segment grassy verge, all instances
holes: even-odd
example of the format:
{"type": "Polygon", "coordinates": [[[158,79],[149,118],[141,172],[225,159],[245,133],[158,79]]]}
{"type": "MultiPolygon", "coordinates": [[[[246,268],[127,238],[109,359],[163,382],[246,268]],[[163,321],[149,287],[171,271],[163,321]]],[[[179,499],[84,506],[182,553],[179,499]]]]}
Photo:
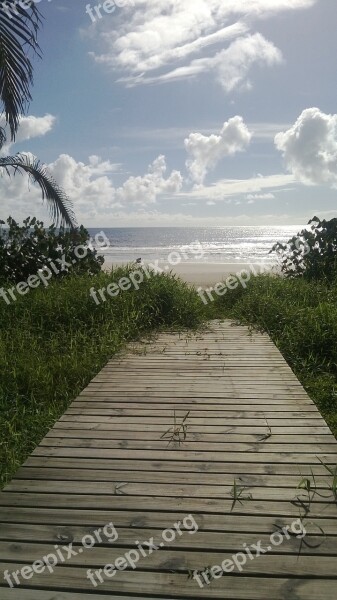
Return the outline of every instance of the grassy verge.
{"type": "Polygon", "coordinates": [[[70,403],[124,343],[154,330],[167,327],[182,328],[194,328],[201,323],[204,309],[196,294],[183,283],[167,275],[157,275],[145,280],[138,291],[132,289],[97,306],[89,295],[90,287],[102,288],[128,274],[128,269],[117,269],[112,276],[104,273],[91,277],[84,276],[72,277],[51,283],[47,289],[37,289],[8,306],[0,299],[0,462],[1,466],[0,485],[8,480],[70,403]]]}
{"type": "Polygon", "coordinates": [[[217,318],[225,316],[236,319],[264,330],[269,334],[327,421],[335,436],[337,437],[337,282],[330,286],[323,283],[309,282],[302,279],[282,279],[263,275],[252,278],[246,290],[240,287],[215,300],[208,308],[210,316],[217,318]]]}

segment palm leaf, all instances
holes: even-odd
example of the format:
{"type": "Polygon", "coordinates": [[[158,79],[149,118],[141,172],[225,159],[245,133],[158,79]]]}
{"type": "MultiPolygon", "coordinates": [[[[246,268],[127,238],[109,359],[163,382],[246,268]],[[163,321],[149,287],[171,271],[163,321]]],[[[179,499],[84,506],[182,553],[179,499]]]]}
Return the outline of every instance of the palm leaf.
{"type": "MultiPolygon", "coordinates": [[[[31,99],[30,89],[33,82],[33,71],[29,53],[40,55],[40,49],[36,38],[41,22],[41,16],[33,0],[28,8],[24,8],[15,0],[8,0],[0,3],[0,101],[3,106],[6,122],[10,126],[11,140],[14,141],[19,125],[20,117],[25,111],[31,99]]],[[[0,144],[4,143],[2,130],[0,137],[0,144]]]]}
{"type": "Polygon", "coordinates": [[[29,155],[21,154],[16,154],[18,155],[0,158],[0,168],[3,168],[9,176],[14,172],[14,174],[21,173],[27,173],[34,183],[38,184],[42,192],[42,198],[47,201],[51,216],[53,220],[56,224],[67,225],[71,227],[76,227],[76,219],[72,209],[72,203],[64,192],[50,175],[45,166],[40,163],[37,159],[29,155]]]}

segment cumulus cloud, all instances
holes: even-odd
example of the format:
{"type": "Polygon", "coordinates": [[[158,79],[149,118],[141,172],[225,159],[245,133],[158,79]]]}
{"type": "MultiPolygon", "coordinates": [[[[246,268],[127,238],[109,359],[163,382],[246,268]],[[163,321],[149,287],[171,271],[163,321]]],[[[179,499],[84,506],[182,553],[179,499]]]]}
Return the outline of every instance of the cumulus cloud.
{"type": "Polygon", "coordinates": [[[89,157],[88,163],[77,161],[68,154],[61,154],[55,162],[48,164],[48,169],[60,186],[63,187],[70,198],[74,203],[76,213],[85,214],[90,218],[94,217],[98,214],[107,211],[118,204],[115,200],[115,189],[110,175],[114,173],[119,169],[120,165],[112,163],[109,161],[102,161],[99,156],[94,155],[89,157]]]}
{"type": "Polygon", "coordinates": [[[207,136],[200,133],[192,133],[185,140],[185,148],[190,157],[186,163],[187,168],[193,181],[198,184],[202,184],[209,170],[214,169],[221,159],[235,154],[246,149],[251,139],[251,135],[241,116],[235,116],[224,123],[223,127],[219,135],[214,134],[207,136]]]}
{"type": "MultiPolygon", "coordinates": [[[[63,187],[70,198],[74,203],[76,214],[80,217],[85,216],[90,219],[100,212],[108,211],[114,203],[115,189],[109,175],[117,170],[119,166],[106,161],[102,161],[96,156],[90,157],[88,163],[78,162],[72,157],[66,154],[62,154],[53,162],[47,165],[49,171],[59,185],[63,187]]],[[[11,214],[20,220],[30,214],[40,216],[40,218],[47,219],[47,210],[42,208],[41,193],[39,188],[35,185],[30,184],[26,176],[17,175],[10,178],[6,176],[0,177],[0,193],[3,199],[1,207],[3,214],[11,214]]]]}
{"type": "MultiPolygon", "coordinates": [[[[46,166],[59,185],[63,187],[74,204],[75,211],[80,221],[99,220],[111,215],[112,211],[122,209],[129,211],[137,207],[146,207],[154,204],[161,194],[173,194],[181,190],[183,179],[179,171],[173,171],[166,176],[167,167],[165,157],[160,155],[149,167],[148,171],[145,175],[136,177],[131,176],[119,187],[115,186],[112,177],[120,169],[120,165],[102,159],[96,155],[90,156],[87,163],[79,161],[67,154],[62,154],[53,162],[46,166]]],[[[41,193],[35,185],[28,186],[28,181],[26,177],[17,176],[10,178],[4,177],[0,179],[0,193],[4,200],[1,206],[3,214],[12,214],[17,218],[25,218],[28,214],[41,215],[46,220],[47,214],[46,209],[41,209],[41,193]]]]}
{"type": "Polygon", "coordinates": [[[165,174],[167,169],[165,156],[161,155],[149,166],[147,175],[136,177],[132,176],[120,187],[116,191],[116,199],[121,203],[129,202],[142,205],[151,204],[155,202],[159,194],[168,193],[172,194],[180,191],[183,183],[183,178],[180,172],[175,170],[165,179],[165,174]]]}
{"type": "MultiPolygon", "coordinates": [[[[20,123],[16,138],[16,143],[24,142],[33,138],[44,136],[52,130],[56,120],[55,115],[47,114],[43,117],[37,117],[32,115],[26,116],[22,116],[20,119],[20,123]]],[[[10,153],[13,144],[8,141],[1,150],[1,154],[4,155],[10,153]]],[[[0,127],[5,127],[6,124],[4,115],[0,115],[0,127]]]]}
{"type": "Polygon", "coordinates": [[[327,184],[337,188],[337,115],[326,114],[317,108],[309,108],[304,110],[292,127],[286,131],[278,133],[275,137],[275,146],[283,155],[287,169],[294,174],[296,178],[304,183],[314,185],[327,184]]]}
{"type": "Polygon", "coordinates": [[[254,64],[272,65],[281,62],[281,53],[274,45],[258,33],[252,32],[252,28],[258,20],[273,17],[283,11],[306,9],[314,5],[316,0],[218,0],[134,0],[134,6],[125,7],[113,20],[102,19],[89,29],[92,39],[98,39],[99,50],[91,53],[94,60],[126,75],[123,80],[131,85],[169,81],[190,77],[196,77],[212,70],[225,91],[249,87],[248,72],[254,64]]]}

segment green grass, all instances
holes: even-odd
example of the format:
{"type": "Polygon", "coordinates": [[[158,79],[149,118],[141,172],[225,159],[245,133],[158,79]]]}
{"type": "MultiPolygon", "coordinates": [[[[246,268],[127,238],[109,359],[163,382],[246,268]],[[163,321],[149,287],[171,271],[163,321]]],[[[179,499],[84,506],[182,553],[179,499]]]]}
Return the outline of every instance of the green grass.
{"type": "Polygon", "coordinates": [[[330,286],[322,282],[310,282],[303,279],[285,279],[264,275],[252,278],[246,290],[241,287],[228,293],[221,298],[217,297],[214,303],[209,304],[209,315],[215,318],[228,317],[256,327],[268,333],[317,405],[333,432],[337,437],[337,282],[330,286]]]}
{"type": "Polygon", "coordinates": [[[1,484],[5,483],[41,440],[47,431],[62,414],[69,404],[116,352],[127,342],[158,329],[172,327],[176,329],[197,327],[202,321],[204,311],[198,296],[183,283],[167,275],[157,275],[143,282],[138,292],[133,288],[97,307],[89,294],[90,287],[102,288],[128,274],[128,270],[120,268],[113,275],[102,273],[94,277],[80,276],[53,282],[47,289],[37,289],[8,306],[0,299],[0,444],[1,484]]]}

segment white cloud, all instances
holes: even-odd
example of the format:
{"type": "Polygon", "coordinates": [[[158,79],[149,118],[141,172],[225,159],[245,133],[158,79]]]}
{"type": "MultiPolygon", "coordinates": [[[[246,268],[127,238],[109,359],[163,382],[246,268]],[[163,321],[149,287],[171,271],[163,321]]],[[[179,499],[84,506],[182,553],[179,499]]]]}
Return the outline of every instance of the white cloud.
{"type": "MultiPolygon", "coordinates": [[[[166,164],[165,157],[161,155],[150,165],[148,171],[145,175],[136,177],[129,177],[122,186],[116,188],[111,177],[119,169],[120,165],[105,161],[95,155],[89,157],[88,163],[79,162],[67,154],[62,154],[54,162],[47,165],[49,171],[58,183],[66,192],[74,204],[75,212],[80,222],[91,220],[102,221],[114,211],[120,209],[132,211],[136,206],[146,207],[155,203],[158,197],[163,194],[173,194],[181,190],[183,179],[179,171],[173,171],[166,177],[166,164]]],[[[23,219],[30,214],[48,220],[47,210],[41,207],[41,194],[38,187],[32,185],[28,186],[28,178],[18,176],[10,178],[5,176],[0,179],[0,194],[5,200],[1,203],[2,215],[11,214],[16,218],[23,219]]]]}
{"type": "Polygon", "coordinates": [[[91,52],[92,57],[98,62],[123,73],[123,81],[133,85],[154,82],[161,82],[196,76],[211,70],[226,91],[249,86],[248,73],[254,63],[271,65],[281,62],[281,53],[273,44],[258,33],[251,30],[256,21],[272,17],[283,11],[306,9],[314,5],[317,0],[244,0],[134,0],[134,6],[126,7],[112,20],[102,19],[89,29],[89,35],[99,43],[98,52],[91,52]]]}
{"type": "Polygon", "coordinates": [[[117,171],[120,165],[112,163],[109,161],[103,161],[95,155],[89,157],[88,163],[78,162],[72,157],[67,154],[63,154],[58,157],[56,161],[48,165],[49,170],[57,182],[66,192],[74,204],[76,214],[80,216],[85,215],[89,218],[94,218],[97,214],[107,212],[112,208],[119,206],[115,199],[115,189],[112,181],[110,175],[117,171]]]}
{"type": "Polygon", "coordinates": [[[51,131],[56,121],[56,117],[50,114],[47,114],[43,117],[36,117],[32,115],[27,116],[20,118],[20,124],[16,141],[21,142],[28,140],[35,137],[43,136],[51,131]]]}
{"type": "Polygon", "coordinates": [[[229,48],[218,54],[215,66],[218,81],[226,92],[231,92],[236,89],[242,87],[250,88],[251,84],[248,78],[248,74],[251,68],[254,64],[272,66],[282,62],[282,53],[271,43],[258,33],[257,34],[244,37],[238,39],[229,46],[229,48]]]}
{"type": "MultiPolygon", "coordinates": [[[[31,115],[21,117],[18,131],[16,137],[16,143],[21,143],[30,139],[43,136],[50,132],[53,128],[56,121],[56,117],[50,114],[47,114],[43,117],[38,117],[31,115]]],[[[1,155],[10,154],[13,143],[7,142],[1,150],[1,155]]],[[[0,117],[0,126],[5,128],[5,118],[2,114],[0,117]]]]}
{"type": "Polygon", "coordinates": [[[275,174],[266,176],[259,175],[248,179],[228,179],[220,180],[208,186],[201,185],[190,191],[179,193],[179,197],[183,198],[187,201],[200,200],[211,200],[223,202],[228,198],[238,195],[263,192],[263,190],[280,189],[287,187],[291,184],[297,183],[293,174],[275,174]]]}
{"type": "Polygon", "coordinates": [[[203,74],[213,72],[217,80],[227,94],[238,89],[249,89],[253,86],[248,78],[248,74],[251,68],[255,64],[261,66],[265,64],[269,66],[282,63],[282,54],[272,43],[268,41],[260,34],[256,34],[238,38],[228,48],[218,52],[214,56],[192,60],[190,64],[176,68],[164,74],[151,77],[145,77],[143,73],[138,76],[124,77],[118,80],[131,86],[142,84],[165,83],[197,77],[203,74]]]}
{"type": "Polygon", "coordinates": [[[136,177],[132,176],[120,187],[116,191],[116,198],[119,203],[130,203],[145,205],[156,202],[157,195],[167,193],[173,194],[180,191],[182,187],[183,181],[181,173],[175,170],[165,179],[165,174],[167,169],[165,157],[161,154],[149,167],[147,175],[136,177]]]}
{"type": "Polygon", "coordinates": [[[214,135],[206,136],[200,133],[192,133],[185,140],[185,148],[190,157],[186,163],[187,168],[193,181],[198,184],[202,183],[209,170],[214,169],[221,159],[235,154],[246,149],[251,139],[251,135],[241,116],[235,116],[224,123],[223,127],[219,135],[214,135]]]}
{"type": "Polygon", "coordinates": [[[271,193],[263,193],[259,194],[248,194],[245,198],[249,201],[262,200],[270,200],[275,199],[275,195],[271,193]]]}
{"type": "Polygon", "coordinates": [[[337,115],[325,114],[317,108],[309,108],[304,110],[292,127],[284,132],[278,133],[275,137],[275,144],[277,149],[282,152],[287,169],[299,180],[305,183],[314,185],[325,184],[337,187],[337,115]]]}
{"type": "MultiPolygon", "coordinates": [[[[85,215],[88,220],[101,211],[107,210],[114,205],[114,189],[112,181],[108,175],[119,167],[107,161],[102,161],[96,156],[90,157],[88,164],[78,161],[66,154],[61,154],[57,160],[47,166],[50,173],[63,188],[74,203],[76,213],[80,219],[85,215]]],[[[4,200],[1,206],[3,216],[11,214],[16,218],[21,219],[31,215],[35,215],[49,222],[47,210],[42,205],[40,189],[35,185],[30,184],[26,176],[17,175],[10,178],[5,175],[0,179],[0,192],[4,200]]]]}

